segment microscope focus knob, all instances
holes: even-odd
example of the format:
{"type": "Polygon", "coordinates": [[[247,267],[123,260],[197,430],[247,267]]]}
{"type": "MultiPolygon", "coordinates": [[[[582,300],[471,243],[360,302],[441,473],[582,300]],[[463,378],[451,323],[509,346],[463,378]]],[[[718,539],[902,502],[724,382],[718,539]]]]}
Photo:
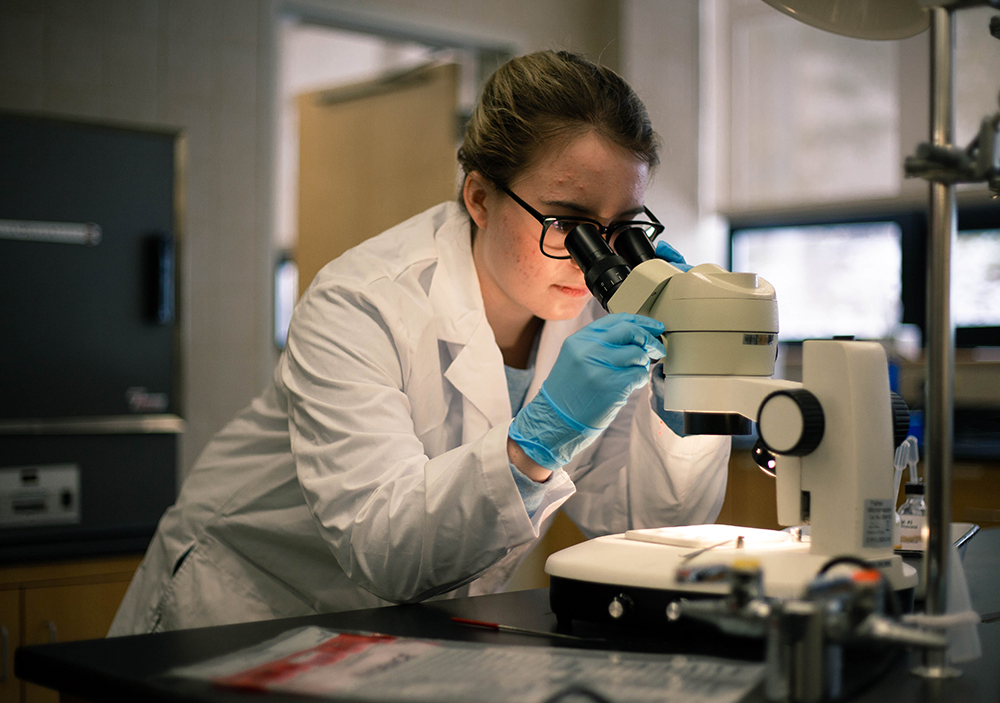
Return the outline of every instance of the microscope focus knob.
{"type": "Polygon", "coordinates": [[[824,435],[825,421],[822,406],[814,394],[805,389],[792,389],[774,392],[765,398],[758,411],[757,421],[760,438],[766,449],[775,454],[795,456],[806,456],[817,448],[824,435]]]}

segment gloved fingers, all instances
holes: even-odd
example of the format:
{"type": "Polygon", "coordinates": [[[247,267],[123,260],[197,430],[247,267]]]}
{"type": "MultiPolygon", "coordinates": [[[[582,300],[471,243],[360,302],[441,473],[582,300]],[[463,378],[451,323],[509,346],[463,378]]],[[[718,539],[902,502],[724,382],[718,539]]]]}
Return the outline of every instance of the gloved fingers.
{"type": "Polygon", "coordinates": [[[661,239],[657,241],[655,248],[655,255],[659,258],[672,263],[687,263],[682,254],[666,241],[661,239]]]}
{"type": "MultiPolygon", "coordinates": [[[[618,313],[606,316],[591,323],[566,339],[553,367],[542,386],[539,396],[544,396],[553,410],[587,429],[598,431],[608,424],[633,391],[647,383],[650,359],[664,357],[665,351],[657,336],[664,331],[661,323],[648,317],[618,313]]],[[[558,432],[569,436],[578,431],[566,420],[556,423],[543,423],[559,427],[558,432]]],[[[520,426],[537,413],[532,409],[520,426]]]]}
{"type": "Polygon", "coordinates": [[[639,369],[645,375],[647,373],[652,360],[660,358],[665,354],[661,352],[658,356],[652,357],[646,347],[631,345],[616,346],[606,345],[600,354],[593,354],[590,358],[591,362],[604,369],[639,369]]]}
{"type": "MultiPolygon", "coordinates": [[[[636,363],[647,365],[650,360],[658,360],[666,355],[665,347],[659,339],[647,333],[637,334],[630,338],[619,342],[609,342],[605,340],[594,340],[604,350],[601,355],[610,354],[614,350],[625,350],[629,352],[639,352],[642,356],[636,356],[636,363]]],[[[624,366],[633,364],[620,364],[624,366]]]]}
{"type": "Polygon", "coordinates": [[[664,326],[658,321],[645,316],[618,313],[601,318],[602,325],[598,326],[596,322],[580,331],[581,339],[590,339],[609,352],[614,348],[628,347],[641,349],[645,358],[658,359],[665,356],[665,349],[658,336],[664,332],[664,326]]]}
{"type": "Polygon", "coordinates": [[[662,323],[655,319],[644,315],[625,313],[613,313],[602,317],[592,322],[581,330],[604,330],[619,326],[624,322],[636,325],[648,331],[656,336],[661,335],[664,331],[664,327],[662,323]]]}
{"type": "Polygon", "coordinates": [[[688,264],[682,254],[667,242],[663,240],[660,240],[656,243],[655,252],[656,257],[664,260],[685,272],[691,269],[692,265],[688,264]]]}

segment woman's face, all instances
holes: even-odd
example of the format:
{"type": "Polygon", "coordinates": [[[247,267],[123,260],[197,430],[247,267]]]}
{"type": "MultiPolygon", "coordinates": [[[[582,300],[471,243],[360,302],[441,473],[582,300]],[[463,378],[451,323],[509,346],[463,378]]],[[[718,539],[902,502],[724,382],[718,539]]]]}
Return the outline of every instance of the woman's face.
{"type": "MultiPolygon", "coordinates": [[[[466,202],[478,228],[474,242],[473,254],[488,315],[492,310],[506,319],[539,317],[545,321],[576,318],[591,297],[582,273],[572,259],[557,260],[547,257],[540,251],[539,242],[542,226],[533,216],[492,184],[482,184],[479,198],[470,198],[467,184],[466,202]]],[[[589,131],[575,138],[564,146],[543,152],[529,169],[509,185],[510,190],[544,216],[584,216],[607,225],[612,222],[634,219],[643,214],[643,200],[649,174],[647,163],[589,131]]]]}

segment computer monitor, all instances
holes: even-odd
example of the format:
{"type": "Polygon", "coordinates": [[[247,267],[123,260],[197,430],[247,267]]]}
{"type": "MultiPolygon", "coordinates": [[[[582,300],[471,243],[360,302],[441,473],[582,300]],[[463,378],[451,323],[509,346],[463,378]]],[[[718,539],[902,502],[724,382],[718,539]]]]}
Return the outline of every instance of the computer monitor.
{"type": "Polygon", "coordinates": [[[862,221],[768,223],[746,226],[735,222],[731,224],[731,270],[758,273],[775,287],[779,312],[779,341],[792,342],[846,335],[861,339],[878,339],[891,336],[903,319],[902,281],[903,255],[903,224],[898,218],[875,218],[862,221]]]}
{"type": "Polygon", "coordinates": [[[956,328],[956,345],[961,346],[1000,346],[1000,208],[993,207],[960,211],[958,221],[959,226],[952,250],[951,263],[951,305],[953,322],[956,328]]]}

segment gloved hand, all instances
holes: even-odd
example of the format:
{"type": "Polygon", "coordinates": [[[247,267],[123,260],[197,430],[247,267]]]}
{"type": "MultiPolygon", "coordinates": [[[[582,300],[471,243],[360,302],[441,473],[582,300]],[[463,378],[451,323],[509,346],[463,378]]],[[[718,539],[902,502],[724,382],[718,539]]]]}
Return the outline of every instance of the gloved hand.
{"type": "Polygon", "coordinates": [[[565,340],[555,363],[536,397],[515,416],[508,433],[533,461],[553,471],[568,462],[608,426],[632,392],[648,383],[650,361],[664,356],[665,350],[659,339],[664,330],[663,324],[646,316],[619,313],[606,316],[589,324],[565,340]]]}
{"type": "Polygon", "coordinates": [[[658,258],[662,259],[685,272],[689,271],[694,265],[687,264],[683,256],[672,246],[664,240],[661,240],[656,243],[655,254],[658,258]]]}

